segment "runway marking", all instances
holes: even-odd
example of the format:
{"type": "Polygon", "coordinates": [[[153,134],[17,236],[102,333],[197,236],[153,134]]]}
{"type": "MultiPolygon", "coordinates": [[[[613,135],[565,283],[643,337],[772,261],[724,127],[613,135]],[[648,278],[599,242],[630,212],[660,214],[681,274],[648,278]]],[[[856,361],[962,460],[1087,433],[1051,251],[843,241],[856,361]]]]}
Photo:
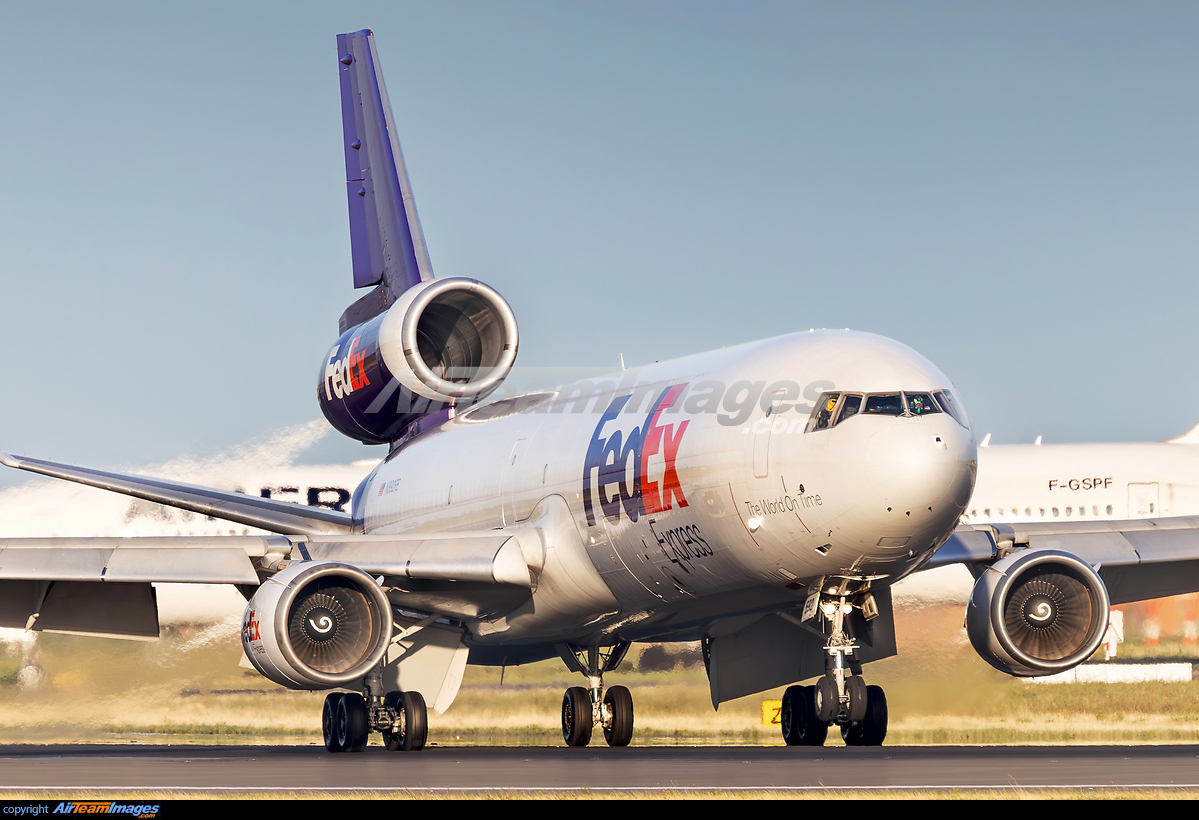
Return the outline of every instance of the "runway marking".
{"type": "Polygon", "coordinates": [[[699,786],[553,787],[504,786],[500,787],[397,787],[391,788],[369,787],[255,787],[143,786],[113,787],[56,785],[0,786],[0,792],[45,790],[124,793],[132,790],[154,792],[167,791],[227,793],[259,793],[263,792],[362,793],[393,794],[398,792],[421,793],[561,792],[737,792],[792,791],[849,792],[866,791],[889,792],[943,790],[988,791],[1069,790],[1166,790],[1199,789],[1199,784],[1106,784],[911,785],[881,786],[779,786],[773,785],[751,786],[699,786]]]}

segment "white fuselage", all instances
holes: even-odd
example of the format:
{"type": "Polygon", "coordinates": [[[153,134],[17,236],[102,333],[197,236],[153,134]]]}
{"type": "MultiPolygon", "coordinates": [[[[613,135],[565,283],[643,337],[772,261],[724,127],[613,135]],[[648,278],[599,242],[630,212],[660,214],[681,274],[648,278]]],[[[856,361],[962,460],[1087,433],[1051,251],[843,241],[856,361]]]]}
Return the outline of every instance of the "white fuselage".
{"type": "Polygon", "coordinates": [[[1199,515],[1199,445],[1182,442],[1155,442],[1151,443],[1121,443],[989,446],[978,449],[979,473],[975,491],[966,514],[968,522],[975,524],[1086,519],[1111,520],[1199,515]]]}
{"type": "Polygon", "coordinates": [[[936,391],[952,388],[945,376],[916,352],[885,338],[842,330],[800,333],[657,364],[594,384],[594,396],[580,398],[577,389],[515,398],[464,413],[402,445],[364,481],[354,513],[364,531],[375,534],[521,528],[556,506],[569,513],[569,539],[559,531],[537,589],[523,619],[470,625],[475,640],[536,642],[697,637],[719,620],[801,604],[812,581],[824,576],[872,577],[885,586],[907,574],[949,535],[966,506],[974,480],[976,446],[971,429],[944,412],[915,416],[859,414],[827,429],[804,432],[815,398],[829,391],[936,391]],[[587,560],[571,564],[564,540],[575,540],[587,560]],[[562,600],[568,587],[582,604],[573,614],[562,600]]]}

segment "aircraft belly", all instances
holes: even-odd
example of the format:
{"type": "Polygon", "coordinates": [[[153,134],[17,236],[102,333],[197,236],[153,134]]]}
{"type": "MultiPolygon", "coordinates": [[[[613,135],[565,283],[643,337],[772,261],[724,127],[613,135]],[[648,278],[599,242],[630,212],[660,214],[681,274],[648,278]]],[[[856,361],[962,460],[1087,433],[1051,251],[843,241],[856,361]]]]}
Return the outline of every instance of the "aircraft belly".
{"type": "Polygon", "coordinates": [[[697,640],[706,635],[715,622],[731,618],[752,617],[802,607],[805,596],[804,591],[793,591],[773,585],[755,585],[726,591],[700,600],[692,599],[670,603],[643,613],[628,613],[621,622],[609,625],[605,633],[620,640],[633,641],[650,641],[697,640]]]}

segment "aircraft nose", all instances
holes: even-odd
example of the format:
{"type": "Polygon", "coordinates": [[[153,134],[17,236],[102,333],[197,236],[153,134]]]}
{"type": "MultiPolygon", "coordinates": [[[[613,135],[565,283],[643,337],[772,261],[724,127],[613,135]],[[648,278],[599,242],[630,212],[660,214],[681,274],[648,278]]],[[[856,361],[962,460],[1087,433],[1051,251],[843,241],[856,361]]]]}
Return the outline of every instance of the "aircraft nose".
{"type": "Polygon", "coordinates": [[[902,420],[874,433],[867,442],[866,457],[868,480],[887,505],[898,511],[920,510],[926,513],[930,506],[938,513],[944,512],[948,503],[963,509],[968,501],[973,485],[972,463],[976,460],[973,439],[967,430],[945,418],[941,419],[902,420]]]}

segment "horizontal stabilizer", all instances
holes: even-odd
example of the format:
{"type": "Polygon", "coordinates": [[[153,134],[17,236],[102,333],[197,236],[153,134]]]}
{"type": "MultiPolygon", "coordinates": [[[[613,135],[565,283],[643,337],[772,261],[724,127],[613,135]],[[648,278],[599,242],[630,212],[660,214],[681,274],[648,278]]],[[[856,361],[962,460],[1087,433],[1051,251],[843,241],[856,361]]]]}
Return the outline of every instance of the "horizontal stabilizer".
{"type": "Polygon", "coordinates": [[[306,506],[155,478],[99,470],[11,455],[0,451],[0,464],[111,491],[282,534],[296,535],[349,533],[353,530],[351,515],[333,510],[306,506]]]}

